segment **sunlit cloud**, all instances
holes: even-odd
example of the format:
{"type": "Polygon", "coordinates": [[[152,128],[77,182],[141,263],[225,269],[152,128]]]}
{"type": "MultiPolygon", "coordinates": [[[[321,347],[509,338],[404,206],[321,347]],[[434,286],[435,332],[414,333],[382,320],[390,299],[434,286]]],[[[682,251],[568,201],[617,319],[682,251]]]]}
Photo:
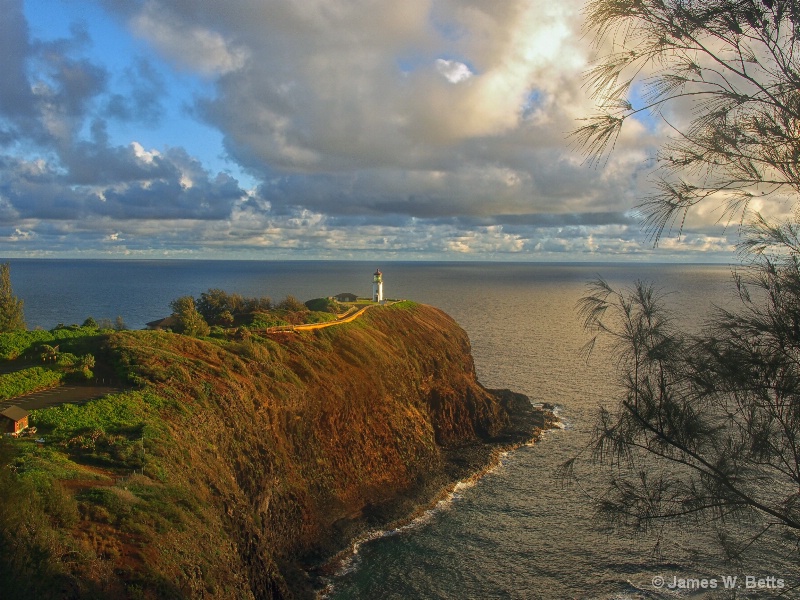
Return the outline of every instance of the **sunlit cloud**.
{"type": "MultiPolygon", "coordinates": [[[[8,255],[39,253],[264,257],[359,257],[377,253],[391,257],[520,260],[600,260],[609,257],[721,256],[730,249],[735,230],[718,230],[718,215],[701,211],[681,239],[652,248],[631,210],[648,194],[653,152],[669,132],[649,121],[626,127],[607,163],[592,169],[565,137],[593,107],[582,86],[582,76],[592,57],[587,38],[581,35],[581,1],[514,0],[483,4],[468,0],[414,0],[383,4],[373,0],[185,2],[181,0],[93,3],[106,20],[87,17],[71,3],[48,2],[75,21],[58,27],[19,0],[10,0],[0,28],[5,53],[0,72],[0,248],[8,255]],[[109,45],[109,26],[119,39],[109,45]]],[[[769,207],[755,199],[754,209],[769,207]]]]}

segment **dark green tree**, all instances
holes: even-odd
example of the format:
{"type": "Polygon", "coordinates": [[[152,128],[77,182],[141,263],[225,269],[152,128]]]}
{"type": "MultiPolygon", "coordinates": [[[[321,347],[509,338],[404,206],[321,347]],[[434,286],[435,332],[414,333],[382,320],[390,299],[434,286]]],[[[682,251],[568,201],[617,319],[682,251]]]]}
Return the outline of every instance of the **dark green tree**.
{"type": "Polygon", "coordinates": [[[780,529],[796,543],[800,542],[800,238],[797,226],[774,227],[762,220],[748,228],[741,247],[749,258],[735,278],[740,304],[738,310],[718,310],[701,335],[690,335],[680,330],[652,286],[638,281],[633,288],[617,292],[601,280],[595,281],[579,306],[586,328],[603,338],[617,358],[620,405],[602,409],[592,446],[592,456],[610,466],[609,488],[597,506],[612,521],[646,529],[658,522],[693,517],[722,526],[737,522],[761,526],[748,540],[725,534],[727,552],[734,557],[767,529],[780,529]]]}
{"type": "Polygon", "coordinates": [[[265,297],[251,298],[246,298],[244,302],[243,312],[268,312],[273,309],[273,304],[271,298],[264,296],[265,297]]]}
{"type": "Polygon", "coordinates": [[[293,312],[301,312],[309,310],[300,300],[291,295],[287,295],[285,299],[281,301],[278,305],[279,309],[288,311],[293,312]]]}
{"type": "Polygon", "coordinates": [[[230,294],[221,289],[214,288],[202,293],[196,303],[196,307],[198,311],[209,324],[220,325],[228,325],[222,321],[228,320],[227,315],[232,316],[242,311],[244,304],[244,300],[239,294],[230,294]]]}
{"type": "Polygon", "coordinates": [[[8,332],[27,328],[26,327],[23,310],[23,301],[14,296],[12,289],[10,278],[10,267],[9,263],[0,264],[0,332],[8,332]]]}
{"type": "Polygon", "coordinates": [[[600,109],[572,134],[594,163],[604,162],[626,122],[643,114],[662,121],[673,134],[655,156],[654,193],[639,205],[644,224],[655,241],[675,226],[680,231],[690,210],[701,203],[721,206],[722,221],[741,220],[741,266],[733,281],[741,303],[736,310],[717,310],[700,336],[681,331],[652,284],[638,282],[627,290],[615,290],[602,280],[594,282],[578,306],[586,328],[595,335],[588,349],[599,339],[618,361],[619,403],[601,409],[590,455],[609,467],[608,490],[598,500],[598,507],[611,521],[645,529],[657,523],[695,518],[720,529],[732,524],[740,527],[719,534],[731,556],[739,555],[767,531],[780,530],[797,551],[800,531],[800,245],[796,223],[775,224],[747,211],[753,197],[796,205],[800,188],[800,75],[800,3],[795,0],[591,0],[587,5],[587,29],[594,34],[600,57],[587,79],[600,109]]]}
{"type": "Polygon", "coordinates": [[[191,336],[199,337],[208,335],[210,331],[209,326],[197,309],[194,300],[191,296],[184,296],[175,300],[170,304],[174,315],[177,317],[178,323],[174,329],[176,332],[191,336]]]}

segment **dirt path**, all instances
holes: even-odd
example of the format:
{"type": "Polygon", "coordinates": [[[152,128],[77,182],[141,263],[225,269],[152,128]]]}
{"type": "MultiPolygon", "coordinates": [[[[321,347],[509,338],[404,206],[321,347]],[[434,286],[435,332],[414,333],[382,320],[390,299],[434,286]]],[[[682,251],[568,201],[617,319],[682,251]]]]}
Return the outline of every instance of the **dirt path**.
{"type": "Polygon", "coordinates": [[[368,305],[351,314],[350,310],[335,320],[318,323],[311,323],[295,325],[279,326],[268,328],[265,333],[277,333],[288,332],[307,331],[325,328],[352,322],[357,318],[364,314],[367,310],[376,306],[389,306],[401,301],[388,301],[381,305],[374,304],[368,305]]]}

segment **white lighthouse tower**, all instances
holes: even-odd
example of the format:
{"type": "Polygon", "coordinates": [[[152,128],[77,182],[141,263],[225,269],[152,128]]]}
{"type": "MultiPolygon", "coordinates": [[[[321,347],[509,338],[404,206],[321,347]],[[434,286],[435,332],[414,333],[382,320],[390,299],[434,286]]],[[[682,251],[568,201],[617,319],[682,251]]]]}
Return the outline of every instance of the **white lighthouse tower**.
{"type": "Polygon", "coordinates": [[[376,270],[373,277],[372,300],[379,303],[383,301],[383,285],[382,274],[380,270],[376,270]]]}

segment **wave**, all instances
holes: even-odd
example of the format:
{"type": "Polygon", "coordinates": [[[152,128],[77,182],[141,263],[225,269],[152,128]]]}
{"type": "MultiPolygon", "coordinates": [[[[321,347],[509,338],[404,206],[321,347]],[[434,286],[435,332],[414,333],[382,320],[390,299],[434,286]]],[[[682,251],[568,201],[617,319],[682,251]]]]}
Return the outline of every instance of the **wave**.
{"type": "MultiPolygon", "coordinates": [[[[459,500],[463,497],[464,492],[472,488],[484,477],[497,471],[503,467],[507,458],[514,450],[498,450],[493,453],[492,459],[486,467],[467,478],[459,481],[444,491],[433,504],[421,509],[407,520],[388,528],[369,531],[355,539],[348,548],[336,555],[328,564],[333,570],[332,575],[323,579],[325,583],[323,588],[317,595],[317,600],[326,600],[335,590],[334,580],[350,574],[359,568],[360,558],[359,551],[363,545],[373,541],[410,532],[425,526],[431,522],[437,515],[451,508],[459,500]]],[[[521,447],[533,445],[533,441],[521,447]]]]}
{"type": "Polygon", "coordinates": [[[373,541],[398,535],[418,529],[427,525],[440,513],[451,508],[462,497],[464,492],[475,486],[481,479],[503,468],[509,456],[518,448],[534,446],[546,434],[555,429],[564,429],[558,406],[547,403],[535,403],[534,406],[540,409],[549,410],[554,416],[552,427],[539,433],[536,437],[516,448],[504,450],[496,449],[492,452],[491,459],[484,468],[477,471],[465,479],[459,481],[444,490],[432,504],[422,507],[407,519],[399,522],[388,528],[371,530],[353,540],[349,547],[332,558],[327,564],[332,574],[328,577],[323,578],[324,587],[317,595],[317,600],[325,600],[336,590],[333,581],[357,570],[360,562],[359,551],[363,545],[373,541]]]}
{"type": "MultiPolygon", "coordinates": [[[[531,404],[535,407],[540,410],[550,411],[554,418],[550,428],[542,432],[541,436],[545,436],[554,431],[559,430],[569,430],[573,428],[571,422],[562,416],[562,405],[548,402],[540,402],[531,404]]],[[[533,440],[526,445],[534,445],[537,440],[533,440]]]]}

